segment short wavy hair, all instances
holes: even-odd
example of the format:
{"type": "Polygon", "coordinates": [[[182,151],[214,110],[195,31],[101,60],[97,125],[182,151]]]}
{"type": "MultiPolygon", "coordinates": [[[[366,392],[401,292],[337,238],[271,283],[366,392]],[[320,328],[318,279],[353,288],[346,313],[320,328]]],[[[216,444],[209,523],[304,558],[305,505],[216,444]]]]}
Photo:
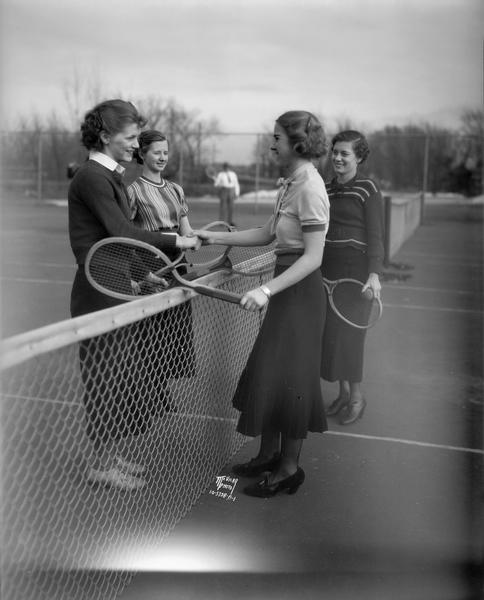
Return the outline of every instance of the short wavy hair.
{"type": "Polygon", "coordinates": [[[286,112],[276,119],[276,122],[284,129],[295,152],[302,157],[309,159],[321,157],[325,154],[327,150],[326,139],[323,127],[319,120],[311,113],[307,111],[295,111],[286,112]]]}
{"type": "Polygon", "coordinates": [[[113,135],[122,131],[126,125],[135,124],[142,128],[146,123],[146,120],[138,111],[134,104],[120,99],[112,99],[100,103],[86,113],[80,128],[81,132],[81,143],[89,150],[95,149],[101,151],[104,145],[101,139],[101,133],[104,132],[113,135]]]}
{"type": "Polygon", "coordinates": [[[337,142],[351,142],[353,150],[356,156],[362,164],[370,154],[370,150],[368,142],[365,136],[357,130],[346,130],[338,133],[332,138],[332,149],[337,142]]]}
{"type": "Polygon", "coordinates": [[[168,143],[167,137],[161,132],[157,130],[147,130],[140,133],[138,137],[139,149],[135,150],[134,156],[138,164],[143,164],[143,156],[148,150],[152,143],[160,141],[165,141],[168,143]]]}

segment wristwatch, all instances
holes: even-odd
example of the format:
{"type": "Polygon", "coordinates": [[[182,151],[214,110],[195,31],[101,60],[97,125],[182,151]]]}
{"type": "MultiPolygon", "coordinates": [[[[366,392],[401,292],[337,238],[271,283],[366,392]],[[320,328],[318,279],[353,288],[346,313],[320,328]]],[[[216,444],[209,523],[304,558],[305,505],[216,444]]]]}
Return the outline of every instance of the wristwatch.
{"type": "Polygon", "coordinates": [[[261,291],[266,295],[269,300],[271,296],[271,292],[269,289],[266,285],[261,285],[260,288],[261,291]]]}

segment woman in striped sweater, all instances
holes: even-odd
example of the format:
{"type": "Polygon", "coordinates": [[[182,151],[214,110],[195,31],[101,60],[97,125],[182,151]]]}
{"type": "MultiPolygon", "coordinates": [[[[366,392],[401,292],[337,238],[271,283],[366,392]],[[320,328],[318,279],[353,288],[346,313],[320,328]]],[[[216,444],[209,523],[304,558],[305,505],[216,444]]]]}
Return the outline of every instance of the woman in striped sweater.
{"type": "MultiPolygon", "coordinates": [[[[339,133],[332,140],[332,162],[336,176],[327,186],[330,208],[330,223],[327,235],[322,265],[323,276],[331,280],[346,278],[358,279],[365,284],[363,290],[370,289],[375,297],[379,297],[381,289],[379,278],[384,256],[383,235],[383,208],[381,194],[374,180],[359,174],[358,169],[370,153],[366,138],[358,131],[347,130],[339,133]]],[[[339,395],[325,412],[329,416],[340,414],[340,424],[347,425],[355,423],[363,414],[366,404],[361,388],[365,334],[366,330],[353,328],[342,321],[331,311],[327,311],[323,341],[321,375],[322,379],[339,382],[339,395]]],[[[367,310],[367,305],[361,297],[347,299],[359,314],[367,310]]]]}
{"type": "MultiPolygon", "coordinates": [[[[131,183],[127,189],[132,222],[145,231],[163,234],[176,234],[186,239],[195,238],[188,217],[189,209],[181,186],[162,177],[169,158],[169,147],[167,138],[158,130],[145,130],[138,137],[139,148],[135,152],[135,157],[138,163],[143,165],[142,174],[131,183]]],[[[157,335],[151,334],[146,355],[149,377],[145,380],[150,389],[151,400],[168,411],[176,411],[169,389],[169,380],[193,376],[195,367],[195,357],[192,332],[192,313],[190,301],[151,316],[152,327],[156,328],[157,335]]],[[[179,250],[168,249],[163,252],[171,259],[175,259],[179,254],[179,250]]],[[[162,264],[149,265],[150,271],[156,271],[162,264]]],[[[167,286],[171,277],[167,276],[165,280],[167,286]]]]}

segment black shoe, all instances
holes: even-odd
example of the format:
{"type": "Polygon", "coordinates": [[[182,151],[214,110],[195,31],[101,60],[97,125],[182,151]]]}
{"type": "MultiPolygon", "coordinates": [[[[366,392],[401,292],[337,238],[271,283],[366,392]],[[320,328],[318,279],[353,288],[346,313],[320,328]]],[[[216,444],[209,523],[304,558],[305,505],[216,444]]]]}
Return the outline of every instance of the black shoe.
{"type": "Polygon", "coordinates": [[[348,405],[348,409],[344,416],[340,420],[340,425],[349,425],[355,422],[363,416],[364,411],[366,407],[366,401],[364,398],[359,402],[353,402],[348,405]]]}
{"type": "Polygon", "coordinates": [[[273,470],[278,464],[280,460],[280,453],[275,453],[271,459],[263,463],[257,463],[253,458],[249,462],[235,465],[232,468],[232,472],[236,475],[243,477],[256,477],[267,471],[273,470]]]}
{"type": "Polygon", "coordinates": [[[298,467],[297,471],[292,475],[274,484],[269,484],[267,477],[257,483],[245,487],[243,491],[246,494],[254,497],[267,498],[275,496],[277,493],[285,491],[289,494],[293,494],[296,493],[301,484],[304,482],[305,474],[302,468],[298,467]]]}
{"type": "Polygon", "coordinates": [[[344,407],[348,406],[350,399],[348,398],[342,398],[339,395],[331,404],[326,410],[326,416],[334,416],[338,414],[344,407]]]}

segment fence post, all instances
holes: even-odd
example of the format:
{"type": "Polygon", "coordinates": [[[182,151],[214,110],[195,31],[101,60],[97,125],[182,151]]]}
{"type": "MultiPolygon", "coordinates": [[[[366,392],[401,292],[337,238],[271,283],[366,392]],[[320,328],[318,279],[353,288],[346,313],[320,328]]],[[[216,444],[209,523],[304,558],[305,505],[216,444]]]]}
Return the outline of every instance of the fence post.
{"type": "Polygon", "coordinates": [[[43,198],[43,183],[42,179],[43,159],[42,154],[43,150],[42,137],[42,131],[39,131],[38,136],[38,149],[37,172],[37,202],[41,202],[43,198]]]}
{"type": "Polygon", "coordinates": [[[391,239],[391,212],[392,200],[391,196],[386,195],[384,198],[384,263],[384,267],[387,268],[390,263],[391,239]]]}
{"type": "Polygon", "coordinates": [[[183,145],[181,145],[180,148],[179,169],[179,179],[178,183],[182,188],[184,184],[184,158],[183,145]]]}
{"type": "Polygon", "coordinates": [[[255,176],[255,197],[254,214],[257,214],[258,210],[259,193],[260,179],[260,134],[257,134],[256,141],[256,153],[255,176]]]}
{"type": "Polygon", "coordinates": [[[425,136],[424,153],[423,171],[422,186],[421,198],[420,211],[420,224],[424,223],[425,203],[425,198],[427,190],[428,184],[428,173],[429,151],[429,142],[430,140],[428,131],[425,136]]]}

